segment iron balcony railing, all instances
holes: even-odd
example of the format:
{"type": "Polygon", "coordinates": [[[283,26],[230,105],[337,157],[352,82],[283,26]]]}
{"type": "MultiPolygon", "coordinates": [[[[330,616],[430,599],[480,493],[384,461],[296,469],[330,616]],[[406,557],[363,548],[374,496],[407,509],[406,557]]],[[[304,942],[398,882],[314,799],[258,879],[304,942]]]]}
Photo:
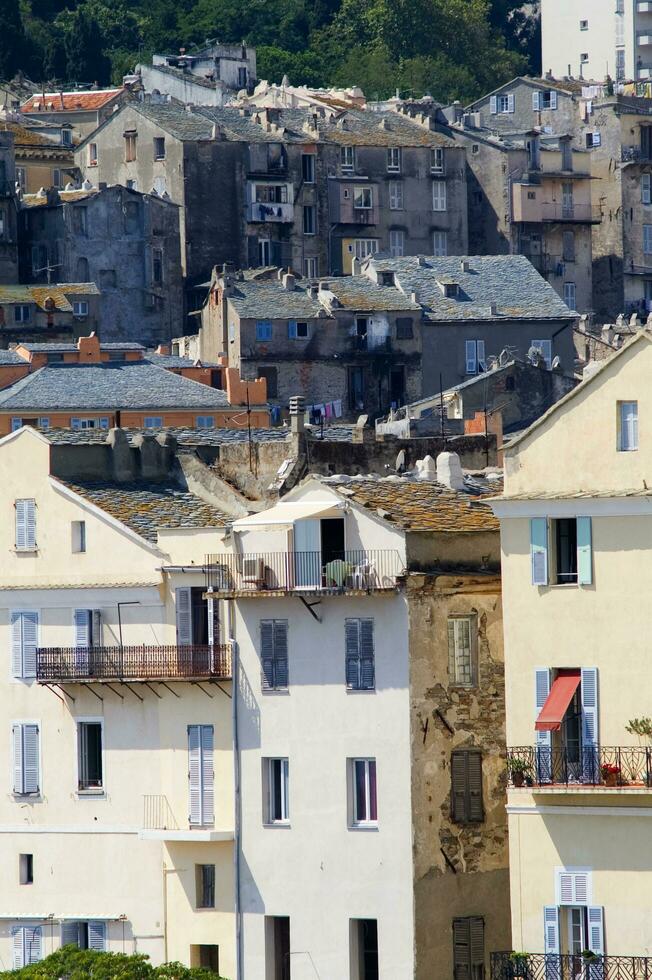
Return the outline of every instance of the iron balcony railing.
{"type": "Polygon", "coordinates": [[[652,957],[641,956],[588,955],[589,951],[583,954],[538,954],[502,952],[491,953],[491,980],[515,980],[520,977],[524,980],[652,980],[652,957]]]}
{"type": "Polygon", "coordinates": [[[176,830],[180,829],[166,795],[156,794],[158,795],[143,795],[143,828],[147,830],[176,830]]]}
{"type": "Polygon", "coordinates": [[[153,646],[143,645],[39,648],[36,652],[36,680],[43,683],[63,682],[176,680],[193,679],[227,679],[231,677],[231,649],[229,644],[219,645],[185,645],[153,646]]]}
{"type": "Polygon", "coordinates": [[[396,589],[405,573],[405,566],[396,550],[339,550],[329,554],[319,551],[230,554],[212,554],[207,556],[205,568],[207,589],[218,592],[251,594],[277,592],[318,592],[332,594],[351,592],[373,592],[396,589]]]}
{"type": "Polygon", "coordinates": [[[528,786],[547,787],[559,785],[572,786],[615,786],[648,788],[652,786],[652,746],[607,747],[603,746],[590,748],[525,746],[509,748],[507,752],[507,763],[510,785],[515,786],[528,786]]]}

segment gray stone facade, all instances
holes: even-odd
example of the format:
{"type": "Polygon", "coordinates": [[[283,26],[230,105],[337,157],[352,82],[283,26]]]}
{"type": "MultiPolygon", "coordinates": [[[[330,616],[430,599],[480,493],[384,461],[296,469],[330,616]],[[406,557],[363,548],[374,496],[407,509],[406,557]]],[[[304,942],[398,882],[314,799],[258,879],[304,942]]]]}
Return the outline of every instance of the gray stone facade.
{"type": "Polygon", "coordinates": [[[476,114],[475,126],[506,135],[530,131],[538,127],[544,132],[556,134],[573,133],[576,129],[582,82],[563,82],[552,79],[537,79],[526,77],[517,77],[466,107],[465,113],[476,114]]]}
{"type": "Polygon", "coordinates": [[[17,224],[17,204],[15,190],[16,171],[15,173],[14,134],[10,132],[0,132],[0,283],[9,284],[18,282],[18,247],[17,224]]]}

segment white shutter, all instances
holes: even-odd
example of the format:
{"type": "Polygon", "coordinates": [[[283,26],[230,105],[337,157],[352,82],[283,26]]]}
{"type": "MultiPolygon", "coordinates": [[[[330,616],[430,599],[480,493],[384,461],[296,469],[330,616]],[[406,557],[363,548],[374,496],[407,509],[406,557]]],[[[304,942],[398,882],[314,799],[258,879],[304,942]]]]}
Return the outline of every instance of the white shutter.
{"type": "Polygon", "coordinates": [[[38,636],[39,616],[37,612],[33,611],[23,611],[21,615],[22,637],[21,636],[22,654],[22,676],[25,678],[34,678],[36,675],[36,652],[38,644],[38,636]]]}
{"type": "Polygon", "coordinates": [[[544,950],[546,954],[559,954],[560,950],[559,937],[559,910],[555,905],[548,907],[544,907],[544,950]]]}
{"type": "Polygon", "coordinates": [[[532,107],[533,111],[539,111],[540,107],[540,92],[535,90],[532,94],[532,107]]]}
{"type": "Polygon", "coordinates": [[[588,906],[591,900],[592,888],[591,871],[575,871],[563,869],[556,869],[556,896],[558,905],[571,906],[588,906]]]}
{"type": "Polygon", "coordinates": [[[13,969],[20,969],[25,965],[24,960],[24,931],[23,927],[12,927],[12,943],[13,965],[13,969]]]}
{"type": "Polygon", "coordinates": [[[102,646],[102,618],[100,610],[91,610],[92,623],[92,627],[90,643],[91,646],[102,646]]]}
{"type": "Polygon", "coordinates": [[[587,909],[588,917],[589,947],[592,952],[600,955],[604,954],[604,923],[603,908],[591,906],[587,909]]]}
{"type": "Polygon", "coordinates": [[[188,725],[189,776],[189,821],[191,825],[201,825],[201,738],[199,725],[188,725]]]}
{"type": "Polygon", "coordinates": [[[641,200],[644,205],[648,205],[652,202],[651,173],[645,173],[641,175],[641,200]]]}
{"type": "MultiPolygon", "coordinates": [[[[551,731],[535,731],[536,757],[536,770],[535,777],[537,782],[544,783],[552,781],[551,731]]],[[[535,721],[538,716],[550,692],[551,676],[549,668],[535,668],[535,721]]]]}
{"type": "Polygon", "coordinates": [[[188,725],[189,769],[190,823],[194,825],[205,825],[214,822],[214,733],[213,726],[199,725],[188,725]]]}
{"type": "Polygon", "coordinates": [[[34,500],[18,499],[15,503],[16,529],[16,536],[15,545],[17,549],[26,549],[34,547],[34,500]]]}
{"type": "Polygon", "coordinates": [[[508,113],[514,113],[515,109],[515,96],[512,94],[508,94],[507,98],[508,100],[508,113]]]}
{"type": "Polygon", "coordinates": [[[76,921],[66,921],[62,923],[61,930],[61,946],[74,945],[79,946],[79,923],[76,921]]]}
{"type": "Polygon", "coordinates": [[[23,792],[27,794],[35,794],[39,792],[39,730],[37,725],[31,724],[22,725],[23,745],[23,792]]]}
{"type": "Polygon", "coordinates": [[[25,965],[38,963],[42,958],[42,926],[36,926],[32,927],[26,926],[24,930],[25,952],[25,965]]]}
{"type": "Polygon", "coordinates": [[[213,726],[201,726],[201,800],[202,824],[212,824],[214,820],[214,733],[213,726]]]}
{"type": "Polygon", "coordinates": [[[475,374],[477,370],[476,349],[476,342],[472,340],[467,340],[465,343],[465,360],[466,364],[465,369],[467,374],[475,374]]]}
{"type": "Polygon", "coordinates": [[[497,114],[497,97],[493,94],[490,98],[490,113],[493,115],[497,114]]]}
{"type": "Polygon", "coordinates": [[[27,536],[27,543],[26,547],[33,550],[36,546],[35,517],[35,502],[33,499],[25,500],[26,508],[27,536]]]}
{"type": "Polygon", "coordinates": [[[74,646],[77,648],[87,648],[90,644],[90,611],[85,609],[74,609],[74,646]]]}
{"type": "Polygon", "coordinates": [[[11,627],[11,661],[12,677],[19,678],[23,676],[22,641],[22,612],[13,611],[10,613],[11,627]]]}
{"type": "Polygon", "coordinates": [[[106,923],[98,920],[90,920],[88,923],[88,948],[93,950],[102,951],[106,951],[106,923]]]}
{"type": "Polygon", "coordinates": [[[175,589],[176,621],[177,645],[192,645],[192,621],[191,598],[191,588],[184,587],[175,589]]]}
{"type": "Polygon", "coordinates": [[[24,793],[23,762],[23,748],[22,727],[20,724],[12,725],[13,768],[13,791],[16,795],[24,793]]]}
{"type": "Polygon", "coordinates": [[[209,646],[214,646],[216,639],[216,628],[215,630],[216,622],[215,620],[216,616],[216,601],[213,599],[207,599],[207,628],[208,642],[209,646]]]}
{"type": "Polygon", "coordinates": [[[581,693],[583,728],[582,734],[584,747],[596,747],[599,741],[598,694],[598,673],[597,668],[581,668],[581,693]]]}
{"type": "Polygon", "coordinates": [[[531,580],[533,585],[544,586],[548,584],[548,530],[546,518],[533,518],[530,522],[531,573],[531,580]]]}
{"type": "Polygon", "coordinates": [[[556,110],[558,106],[558,93],[554,90],[549,93],[550,95],[550,110],[556,110]]]}
{"type": "Polygon", "coordinates": [[[590,517],[577,517],[576,521],[577,555],[578,584],[583,585],[592,585],[592,530],[590,517]]]}

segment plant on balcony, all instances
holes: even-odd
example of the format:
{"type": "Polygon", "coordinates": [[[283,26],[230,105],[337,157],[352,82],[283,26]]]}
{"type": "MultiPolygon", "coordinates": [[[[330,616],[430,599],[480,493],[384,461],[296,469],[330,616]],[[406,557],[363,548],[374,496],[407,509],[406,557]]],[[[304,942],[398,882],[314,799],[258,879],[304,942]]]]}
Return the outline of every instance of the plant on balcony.
{"type": "Polygon", "coordinates": [[[591,961],[595,960],[599,958],[599,954],[596,953],[589,949],[584,949],[581,953],[582,958],[587,961],[591,961]]]}
{"type": "Polygon", "coordinates": [[[525,759],[516,757],[509,760],[509,772],[512,782],[515,787],[522,787],[525,783],[532,785],[532,765],[525,759]]]}
{"type": "Polygon", "coordinates": [[[612,764],[605,763],[600,766],[601,779],[608,786],[615,786],[619,783],[621,775],[621,769],[619,766],[612,764]]]}
{"type": "Polygon", "coordinates": [[[528,977],[528,965],[529,953],[525,952],[517,952],[515,951],[510,953],[509,959],[511,968],[510,973],[513,978],[524,978],[528,977]]]}
{"type": "Polygon", "coordinates": [[[642,739],[646,739],[648,744],[652,743],[652,719],[649,717],[631,719],[625,729],[629,734],[633,734],[642,739]]]}

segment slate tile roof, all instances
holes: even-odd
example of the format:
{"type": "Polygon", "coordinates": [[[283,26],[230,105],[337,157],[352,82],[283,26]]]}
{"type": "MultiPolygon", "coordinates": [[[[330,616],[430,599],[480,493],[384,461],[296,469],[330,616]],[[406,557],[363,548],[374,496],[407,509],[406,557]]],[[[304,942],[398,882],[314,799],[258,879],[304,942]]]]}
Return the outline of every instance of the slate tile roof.
{"type": "Polygon", "coordinates": [[[53,299],[55,309],[60,312],[72,312],[73,307],[68,297],[83,295],[99,295],[99,291],[95,283],[71,283],[67,284],[53,284],[45,286],[25,285],[0,285],[0,304],[24,304],[35,303],[40,309],[45,310],[45,301],[49,298],[53,299]]]}
{"type": "Polygon", "coordinates": [[[67,203],[73,203],[93,197],[101,193],[99,189],[94,187],[89,189],[58,190],[58,201],[49,203],[47,195],[39,195],[38,193],[24,194],[22,200],[22,205],[28,208],[45,207],[49,206],[52,207],[60,206],[67,203]]]}
{"type": "Polygon", "coordinates": [[[26,113],[56,111],[92,110],[101,108],[112,101],[124,92],[124,88],[113,88],[115,89],[66,92],[40,93],[34,94],[20,107],[20,111],[26,113]]]}
{"type": "Polygon", "coordinates": [[[145,355],[146,360],[157,366],[170,369],[171,368],[218,367],[217,363],[202,360],[198,363],[189,358],[176,355],[169,355],[159,354],[155,352],[147,352],[145,355]]]}
{"type": "Polygon", "coordinates": [[[381,479],[358,477],[344,478],[337,476],[322,480],[340,492],[349,499],[369,510],[377,513],[389,522],[407,531],[461,532],[498,531],[500,525],[491,508],[482,498],[500,493],[503,480],[487,481],[466,476],[466,490],[455,491],[439,483],[428,481],[418,481],[403,477],[392,477],[381,479]]]}
{"type": "Polygon", "coordinates": [[[344,145],[371,145],[391,147],[456,147],[455,140],[438,132],[432,131],[399,113],[391,111],[378,112],[358,109],[349,109],[343,115],[344,125],[335,120],[319,120],[320,133],[326,141],[344,145]]]}
{"type": "Polygon", "coordinates": [[[26,360],[12,350],[0,350],[0,365],[11,365],[15,364],[26,365],[26,360]]]}
{"type": "MultiPolygon", "coordinates": [[[[246,443],[248,436],[246,428],[240,429],[217,428],[213,429],[198,429],[174,427],[168,427],[161,429],[148,429],[124,428],[129,439],[144,432],[149,435],[163,433],[169,433],[176,438],[180,447],[189,446],[218,446],[224,444],[246,443]]],[[[59,429],[51,428],[41,434],[54,444],[81,444],[106,442],[107,432],[101,429],[81,430],[59,429]]],[[[289,430],[283,427],[264,429],[252,428],[252,442],[274,442],[288,440],[289,430]]],[[[353,429],[353,425],[333,425],[324,427],[324,442],[351,442],[353,429]]],[[[312,439],[320,440],[319,427],[306,430],[312,433],[312,439]]]]}
{"type": "MultiPolygon", "coordinates": [[[[23,349],[35,353],[61,353],[78,352],[79,348],[77,343],[69,342],[53,342],[49,343],[29,342],[19,344],[23,349]]],[[[109,342],[100,344],[101,351],[144,351],[145,347],[139,343],[133,342],[109,342]]]]}
{"type": "Polygon", "coordinates": [[[342,307],[346,309],[365,311],[420,311],[419,303],[412,302],[408,290],[408,295],[393,287],[381,286],[364,276],[359,275],[340,277],[329,280],[329,290],[337,299],[342,307]]]}
{"type": "Polygon", "coordinates": [[[294,290],[287,291],[279,280],[235,280],[233,291],[228,297],[229,302],[241,318],[252,319],[291,319],[308,320],[327,315],[325,309],[317,299],[313,299],[307,289],[297,283],[294,290]]]}
{"type": "MultiPolygon", "coordinates": [[[[71,147],[58,143],[48,137],[42,132],[41,128],[33,125],[25,125],[21,123],[8,120],[3,120],[0,126],[0,131],[8,131],[14,133],[14,141],[16,146],[42,147],[46,150],[66,150],[69,154],[71,151],[71,147]]],[[[57,136],[60,131],[58,126],[52,126],[53,136],[57,136]]]]}
{"type": "Polygon", "coordinates": [[[52,364],[39,369],[0,393],[0,412],[18,410],[98,410],[103,411],[128,410],[201,409],[211,410],[229,407],[225,392],[179,376],[145,361],[130,362],[104,362],[100,364],[52,364]]]}
{"type": "Polygon", "coordinates": [[[392,271],[405,294],[416,290],[420,304],[424,307],[424,320],[434,322],[450,321],[530,319],[547,320],[576,319],[576,314],[572,313],[550,285],[539,274],[524,255],[499,255],[493,256],[406,257],[402,258],[371,257],[367,266],[380,271],[392,271]],[[458,297],[445,297],[438,283],[444,280],[459,283],[458,297]],[[462,268],[462,261],[468,261],[470,268],[465,272],[462,268]],[[494,315],[489,311],[493,302],[498,309],[494,315]],[[419,264],[420,257],[424,264],[419,264]]]}
{"type": "Polygon", "coordinates": [[[225,514],[173,482],[162,483],[141,481],[124,483],[117,483],[105,481],[60,481],[66,486],[115,518],[152,543],[156,543],[158,529],[224,527],[229,519],[225,514]]]}

